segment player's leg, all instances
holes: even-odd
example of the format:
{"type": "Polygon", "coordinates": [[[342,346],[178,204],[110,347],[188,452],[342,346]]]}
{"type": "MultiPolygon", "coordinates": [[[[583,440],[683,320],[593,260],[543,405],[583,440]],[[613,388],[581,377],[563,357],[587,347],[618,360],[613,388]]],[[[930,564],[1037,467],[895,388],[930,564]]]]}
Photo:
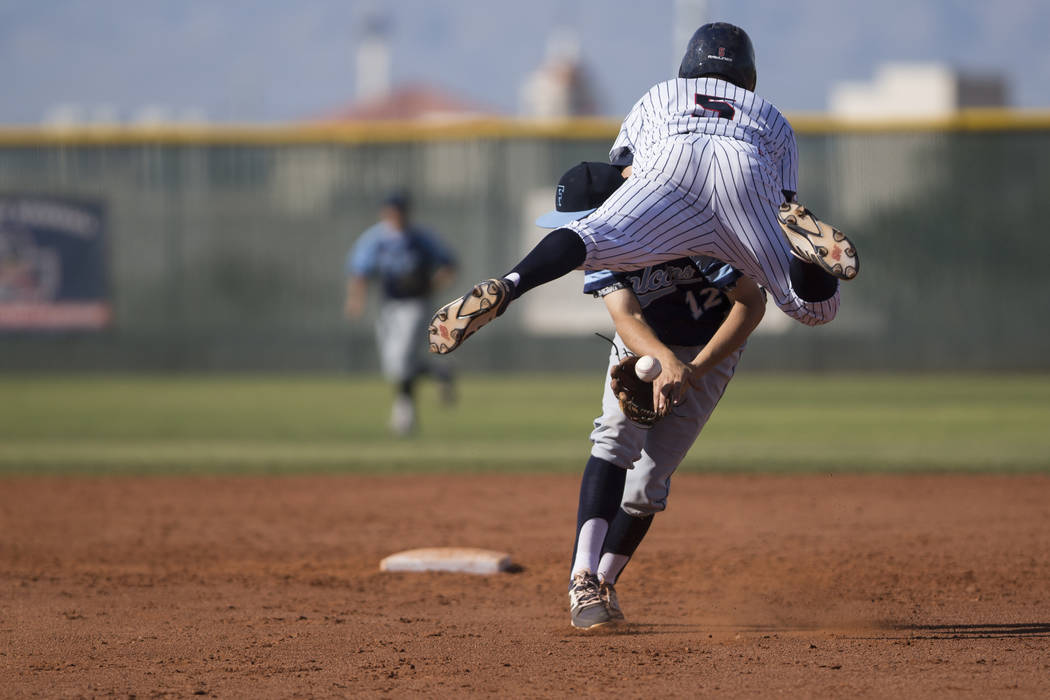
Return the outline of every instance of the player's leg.
{"type": "Polygon", "coordinates": [[[768,177],[759,161],[754,158],[749,145],[730,139],[711,139],[711,167],[714,174],[710,208],[715,214],[721,230],[719,245],[725,251],[721,254],[703,251],[733,265],[764,287],[783,311],[806,325],[819,325],[831,321],[837,313],[839,299],[837,283],[827,280],[825,275],[798,260],[784,236],[776,214],[782,194],[768,177]]]}
{"type": "Polygon", "coordinates": [[[405,378],[396,383],[397,391],[391,412],[389,424],[391,432],[400,437],[405,437],[411,434],[417,426],[415,400],[415,378],[405,378]]]}
{"type": "Polygon", "coordinates": [[[440,386],[440,394],[442,403],[448,406],[455,404],[458,398],[455,374],[450,366],[444,364],[440,366],[428,365],[429,371],[437,380],[440,386]]]}
{"type": "Polygon", "coordinates": [[[383,305],[376,320],[376,330],[382,371],[384,375],[395,387],[396,393],[390,416],[390,430],[397,435],[406,436],[412,433],[417,425],[414,389],[419,368],[419,331],[425,312],[423,302],[414,300],[387,300],[383,305]]]}
{"type": "Polygon", "coordinates": [[[464,295],[447,303],[435,313],[430,326],[430,350],[440,354],[451,352],[482,327],[503,313],[512,300],[534,288],[558,278],[577,268],[596,269],[637,269],[685,255],[681,237],[675,238],[682,230],[692,230],[703,224],[692,219],[694,213],[681,197],[662,184],[632,177],[587,218],[551,232],[505,276],[480,282],[464,295]],[[665,239],[652,235],[652,231],[669,226],[674,231],[665,239]],[[617,267],[603,264],[604,257],[616,261],[617,267]]]}
{"type": "Polygon", "coordinates": [[[608,269],[620,271],[633,270],[683,257],[700,248],[717,242],[719,227],[714,215],[707,207],[710,192],[695,193],[668,183],[633,175],[598,209],[586,218],[570,223],[567,227],[577,232],[586,245],[587,256],[581,267],[590,270],[608,269]]]}
{"type": "Polygon", "coordinates": [[[439,354],[450,353],[482,327],[503,313],[512,300],[531,289],[564,276],[581,265],[586,256],[586,245],[575,232],[562,227],[551,232],[543,239],[504,277],[485,280],[473,286],[465,295],[449,302],[437,310],[431,321],[429,332],[430,351],[439,354]]]}
{"type": "MultiPolygon", "coordinates": [[[[595,419],[591,439],[594,444],[581,481],[574,546],[570,569],[570,608],[572,625],[584,628],[607,623],[612,620],[600,596],[596,574],[602,550],[610,525],[620,508],[627,469],[640,455],[645,438],[645,431],[628,421],[620,409],[606,373],[602,403],[602,415],[595,419]]],[[[610,367],[618,361],[617,347],[610,352],[610,367]]],[[[616,337],[619,352],[623,352],[622,343],[616,337]]]]}
{"type": "MultiPolygon", "coordinates": [[[[615,586],[620,576],[649,530],[654,515],[666,509],[671,477],[695,442],[713,412],[733,375],[742,350],[738,350],[700,378],[697,389],[688,393],[684,402],[676,407],[672,415],[660,421],[647,433],[642,454],[627,473],[621,505],[609,527],[598,568],[601,595],[613,619],[622,619],[623,614],[620,608],[615,586]]],[[[673,348],[683,360],[692,359],[700,348],[673,348]]]]}
{"type": "MultiPolygon", "coordinates": [[[[648,532],[654,518],[654,514],[635,515],[629,514],[621,507],[617,511],[609,527],[598,569],[599,595],[603,602],[610,617],[615,620],[624,620],[624,615],[617,596],[615,585],[619,576],[648,532]]],[[[636,462],[629,474],[646,465],[636,462]]],[[[636,487],[630,489],[635,492],[636,487]]]]}
{"type": "Polygon", "coordinates": [[[600,596],[599,585],[596,573],[603,543],[609,528],[609,524],[618,510],[624,486],[624,480],[627,470],[620,466],[591,455],[586,465],[580,487],[576,534],[569,586],[571,624],[575,627],[586,629],[606,624],[612,620],[600,596]]]}
{"type": "MultiPolygon", "coordinates": [[[[452,365],[446,362],[435,362],[427,357],[418,343],[413,345],[416,379],[426,376],[434,379],[439,384],[439,393],[442,403],[451,406],[457,402],[456,378],[452,365]]],[[[415,319],[412,337],[417,339],[422,338],[427,325],[428,314],[431,308],[430,299],[421,298],[413,301],[419,308],[418,318],[415,319]]]]}
{"type": "Polygon", "coordinates": [[[768,177],[748,144],[732,139],[703,138],[693,143],[674,144],[669,161],[689,160],[690,180],[673,183],[662,179],[663,173],[634,174],[617,193],[591,216],[568,225],[583,238],[587,247],[586,269],[627,270],[688,255],[708,255],[727,262],[769,290],[777,304],[789,315],[811,326],[831,321],[838,307],[837,282],[830,282],[808,266],[797,264],[778,222],[777,213],[782,194],[768,177]],[[805,289],[795,289],[793,282],[805,289]]]}
{"type": "MultiPolygon", "coordinates": [[[[420,357],[416,378],[427,376],[435,380],[439,386],[439,393],[442,403],[449,406],[454,405],[458,399],[456,381],[456,375],[449,363],[432,362],[420,357]]],[[[422,327],[416,335],[422,337],[422,327]]]]}
{"type": "Polygon", "coordinates": [[[796,294],[803,300],[809,302],[821,302],[832,298],[838,289],[838,279],[817,265],[805,261],[793,255],[789,265],[789,275],[792,287],[796,294]]]}

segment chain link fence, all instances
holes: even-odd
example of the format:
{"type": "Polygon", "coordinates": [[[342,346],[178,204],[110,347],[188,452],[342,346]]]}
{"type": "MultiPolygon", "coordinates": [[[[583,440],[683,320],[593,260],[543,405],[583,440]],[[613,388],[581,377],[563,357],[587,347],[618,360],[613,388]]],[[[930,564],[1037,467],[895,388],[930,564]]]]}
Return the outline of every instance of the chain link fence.
{"type": "MultiPolygon", "coordinates": [[[[505,272],[539,233],[532,219],[553,204],[553,186],[564,169],[581,160],[604,160],[616,125],[591,124],[543,129],[509,125],[422,131],[412,140],[398,140],[387,131],[328,132],[290,129],[162,134],[0,134],[0,194],[78,199],[98,203],[105,210],[106,264],[112,321],[103,331],[5,331],[0,334],[0,364],[7,370],[374,371],[376,363],[370,323],[350,324],[342,318],[344,256],[358,234],[375,221],[380,200],[395,187],[413,192],[416,220],[437,232],[460,255],[461,271],[455,288],[442,294],[435,306],[477,279],[505,272]]],[[[773,369],[1044,370],[1050,367],[1050,302],[1045,261],[1050,257],[1044,202],[1050,189],[1050,125],[1050,121],[1017,127],[1008,123],[971,128],[799,129],[801,200],[851,235],[862,253],[862,275],[844,287],[840,318],[824,328],[804,328],[772,307],[745,355],[748,367],[773,369]]],[[[591,334],[611,328],[599,302],[580,295],[582,275],[530,297],[449,359],[465,370],[535,370],[552,363],[571,369],[600,367],[608,348],[591,334]],[[562,316],[561,323],[543,324],[544,315],[562,316]]]]}

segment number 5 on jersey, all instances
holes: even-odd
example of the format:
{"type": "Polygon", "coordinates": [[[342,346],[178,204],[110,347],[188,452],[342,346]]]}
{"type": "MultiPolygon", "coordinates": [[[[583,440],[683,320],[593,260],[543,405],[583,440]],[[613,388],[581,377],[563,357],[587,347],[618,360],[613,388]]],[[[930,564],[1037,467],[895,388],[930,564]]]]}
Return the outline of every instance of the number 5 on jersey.
{"type": "Polygon", "coordinates": [[[735,109],[732,105],[732,101],[727,98],[721,98],[709,95],[695,94],[695,104],[705,111],[717,113],[717,117],[731,120],[735,117],[735,109]]]}

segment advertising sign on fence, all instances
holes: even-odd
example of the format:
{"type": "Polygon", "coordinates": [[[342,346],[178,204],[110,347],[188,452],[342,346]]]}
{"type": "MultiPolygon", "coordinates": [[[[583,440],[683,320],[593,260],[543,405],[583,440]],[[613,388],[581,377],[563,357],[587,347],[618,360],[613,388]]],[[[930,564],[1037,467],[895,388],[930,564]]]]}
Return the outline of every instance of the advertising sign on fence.
{"type": "Polygon", "coordinates": [[[28,331],[98,330],[109,326],[112,317],[107,277],[104,214],[102,204],[62,198],[0,195],[0,332],[28,331]]]}

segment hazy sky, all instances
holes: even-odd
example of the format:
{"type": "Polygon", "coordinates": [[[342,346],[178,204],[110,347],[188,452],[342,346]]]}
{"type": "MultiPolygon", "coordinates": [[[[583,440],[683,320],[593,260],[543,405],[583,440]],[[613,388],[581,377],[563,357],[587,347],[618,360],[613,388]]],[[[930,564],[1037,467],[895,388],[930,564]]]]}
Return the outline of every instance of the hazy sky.
{"type": "MultiPolygon", "coordinates": [[[[582,43],[584,63],[597,81],[604,113],[620,117],[651,84],[670,77],[684,47],[672,45],[674,0],[397,0],[0,0],[0,60],[7,85],[0,103],[0,123],[36,123],[54,106],[66,103],[109,107],[124,121],[145,104],[165,105],[179,112],[193,107],[216,121],[276,121],[314,117],[350,101],[354,93],[353,58],[361,20],[368,10],[383,9],[393,25],[393,80],[428,82],[509,114],[517,112],[519,87],[526,74],[541,63],[550,34],[562,28],[575,32],[582,43]]],[[[709,17],[743,25],[755,42],[758,65],[758,92],[787,111],[826,109],[828,88],[839,80],[869,80],[878,64],[887,61],[940,61],[968,69],[1007,75],[1013,105],[1050,108],[1050,0],[709,0],[709,17]]]]}

